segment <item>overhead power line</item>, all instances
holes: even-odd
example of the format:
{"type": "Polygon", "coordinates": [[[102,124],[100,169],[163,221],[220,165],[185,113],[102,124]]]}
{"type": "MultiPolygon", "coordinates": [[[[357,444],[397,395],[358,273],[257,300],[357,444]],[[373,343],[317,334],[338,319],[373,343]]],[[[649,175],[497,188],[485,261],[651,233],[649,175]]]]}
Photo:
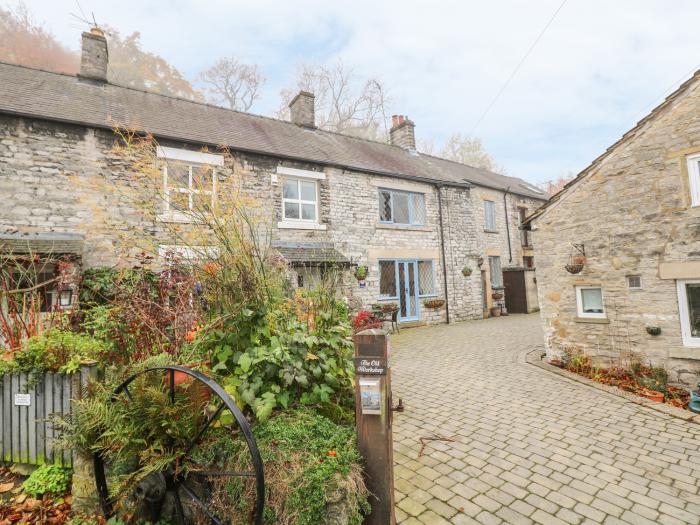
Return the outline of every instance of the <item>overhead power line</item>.
{"type": "Polygon", "coordinates": [[[516,66],[510,75],[481,115],[471,130],[469,135],[472,136],[478,127],[494,106],[500,97],[507,88],[523,65],[537,44],[539,42],[564,6],[568,0],[563,0],[562,2],[550,18],[537,37],[530,46],[520,61],[516,66]]]}

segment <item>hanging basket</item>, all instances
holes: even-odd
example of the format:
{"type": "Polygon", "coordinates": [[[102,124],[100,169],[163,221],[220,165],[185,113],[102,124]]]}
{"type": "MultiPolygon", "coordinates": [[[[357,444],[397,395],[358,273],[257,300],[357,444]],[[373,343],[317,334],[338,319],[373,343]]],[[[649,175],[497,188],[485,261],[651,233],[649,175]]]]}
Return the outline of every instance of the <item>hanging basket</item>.
{"type": "Polygon", "coordinates": [[[577,264],[569,264],[565,265],[565,268],[568,273],[573,274],[580,274],[584,267],[584,264],[579,263],[577,264]]]}
{"type": "Polygon", "coordinates": [[[565,266],[566,271],[571,274],[579,274],[583,269],[586,262],[585,248],[583,244],[572,244],[572,247],[568,263],[565,266]]]}

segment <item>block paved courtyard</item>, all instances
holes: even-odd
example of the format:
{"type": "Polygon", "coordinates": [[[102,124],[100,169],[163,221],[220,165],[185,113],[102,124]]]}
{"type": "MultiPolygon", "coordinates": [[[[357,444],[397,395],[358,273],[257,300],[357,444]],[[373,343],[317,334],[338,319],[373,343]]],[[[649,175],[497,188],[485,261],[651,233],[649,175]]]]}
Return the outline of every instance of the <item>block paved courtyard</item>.
{"type": "Polygon", "coordinates": [[[399,524],[481,523],[543,523],[669,524],[700,523],[700,425],[665,415],[542,370],[525,362],[526,351],[543,348],[538,314],[514,316],[442,326],[405,330],[392,338],[392,358],[394,403],[401,397],[407,409],[394,417],[396,511],[399,524]],[[421,458],[419,438],[435,434],[455,438],[455,442],[429,442],[421,458]]]}

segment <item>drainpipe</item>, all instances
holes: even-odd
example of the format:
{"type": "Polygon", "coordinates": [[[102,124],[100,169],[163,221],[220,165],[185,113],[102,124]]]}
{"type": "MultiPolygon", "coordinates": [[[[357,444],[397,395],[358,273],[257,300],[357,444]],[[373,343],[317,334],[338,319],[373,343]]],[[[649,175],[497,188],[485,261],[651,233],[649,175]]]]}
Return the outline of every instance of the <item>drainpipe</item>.
{"type": "Polygon", "coordinates": [[[442,264],[444,288],[445,301],[446,321],[448,325],[450,323],[449,298],[447,284],[447,264],[445,252],[444,234],[443,225],[442,198],[441,185],[437,185],[438,197],[439,219],[440,238],[442,257],[442,264]]]}
{"type": "Polygon", "coordinates": [[[509,254],[509,263],[512,263],[513,259],[512,258],[512,251],[510,235],[508,215],[507,206],[507,202],[506,198],[510,188],[509,185],[503,195],[505,218],[505,220],[507,233],[507,237],[509,254]]]}

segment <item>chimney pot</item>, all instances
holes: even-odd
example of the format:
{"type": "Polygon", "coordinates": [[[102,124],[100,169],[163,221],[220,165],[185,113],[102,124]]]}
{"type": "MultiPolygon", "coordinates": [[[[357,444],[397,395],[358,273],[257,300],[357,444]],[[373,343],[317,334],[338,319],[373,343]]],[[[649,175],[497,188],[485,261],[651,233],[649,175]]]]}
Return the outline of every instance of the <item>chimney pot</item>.
{"type": "Polygon", "coordinates": [[[315,97],[313,93],[302,90],[295,96],[289,104],[291,118],[291,122],[298,125],[313,128],[315,128],[315,97]]]}
{"type": "Polygon", "coordinates": [[[107,82],[108,54],[108,50],[107,43],[102,30],[94,26],[89,32],[82,32],[82,46],[81,63],[79,77],[102,82],[107,82]]]}
{"type": "Polygon", "coordinates": [[[415,124],[407,117],[403,115],[394,115],[392,118],[392,127],[390,130],[390,140],[391,144],[410,151],[416,151],[415,130],[415,124]]]}

